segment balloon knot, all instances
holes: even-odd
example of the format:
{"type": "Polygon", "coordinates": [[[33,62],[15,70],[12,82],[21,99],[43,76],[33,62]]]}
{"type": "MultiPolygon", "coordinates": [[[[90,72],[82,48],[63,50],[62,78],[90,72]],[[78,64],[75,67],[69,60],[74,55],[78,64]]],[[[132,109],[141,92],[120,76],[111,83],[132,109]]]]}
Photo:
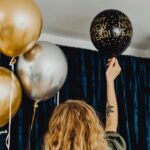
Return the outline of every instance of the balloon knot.
{"type": "Polygon", "coordinates": [[[38,108],[38,104],[36,103],[34,103],[34,108],[38,108]]]}
{"type": "Polygon", "coordinates": [[[16,58],[14,57],[12,57],[11,61],[10,59],[10,64],[9,65],[11,66],[16,63],[16,58]]]}

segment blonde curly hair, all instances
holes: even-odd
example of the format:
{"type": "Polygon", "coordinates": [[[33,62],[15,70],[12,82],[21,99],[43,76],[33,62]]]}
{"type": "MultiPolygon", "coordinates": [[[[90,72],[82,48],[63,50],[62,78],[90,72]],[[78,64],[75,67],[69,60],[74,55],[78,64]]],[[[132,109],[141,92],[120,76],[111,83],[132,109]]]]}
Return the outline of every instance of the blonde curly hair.
{"type": "Polygon", "coordinates": [[[107,144],[105,139],[104,138],[104,130],[93,108],[84,102],[79,100],[68,100],[63,103],[57,106],[54,111],[52,116],[49,122],[49,128],[44,138],[44,144],[45,150],[106,150],[107,144]]]}

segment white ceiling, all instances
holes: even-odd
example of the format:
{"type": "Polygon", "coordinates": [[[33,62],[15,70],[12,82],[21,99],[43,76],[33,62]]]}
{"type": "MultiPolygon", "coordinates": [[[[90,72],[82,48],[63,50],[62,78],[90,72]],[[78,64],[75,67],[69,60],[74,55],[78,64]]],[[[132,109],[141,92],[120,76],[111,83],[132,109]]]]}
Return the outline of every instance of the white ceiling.
{"type": "Polygon", "coordinates": [[[81,0],[35,0],[39,7],[41,11],[43,18],[43,33],[45,33],[47,38],[50,42],[54,42],[57,44],[65,44],[69,46],[74,46],[95,49],[93,45],[91,44],[89,32],[90,25],[94,17],[100,12],[106,9],[117,9],[125,13],[130,19],[132,23],[133,27],[133,36],[132,41],[130,45],[130,54],[132,55],[131,51],[135,51],[133,55],[137,56],[146,57],[150,58],[150,1],[148,0],[136,1],[138,0],[81,0]],[[74,44],[70,44],[65,41],[65,39],[71,39],[74,44]],[[64,40],[65,43],[57,42],[57,38],[59,41],[64,40]],[[84,47],[80,41],[84,42],[84,47]]]}

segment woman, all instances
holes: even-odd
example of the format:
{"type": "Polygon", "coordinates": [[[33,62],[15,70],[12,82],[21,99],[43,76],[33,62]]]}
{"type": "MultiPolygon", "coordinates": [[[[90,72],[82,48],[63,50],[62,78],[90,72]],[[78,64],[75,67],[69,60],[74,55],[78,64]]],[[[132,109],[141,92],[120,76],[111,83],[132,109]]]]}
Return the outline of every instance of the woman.
{"type": "Polygon", "coordinates": [[[114,87],[114,81],[120,73],[121,69],[116,58],[111,58],[113,59],[108,60],[108,68],[106,72],[107,86],[107,93],[106,116],[106,125],[105,129],[104,129],[93,108],[84,102],[77,100],[68,100],[56,107],[51,118],[49,122],[49,129],[45,136],[44,140],[45,150],[122,150],[126,149],[125,143],[122,137],[117,133],[116,134],[118,123],[118,111],[116,97],[114,87]]]}

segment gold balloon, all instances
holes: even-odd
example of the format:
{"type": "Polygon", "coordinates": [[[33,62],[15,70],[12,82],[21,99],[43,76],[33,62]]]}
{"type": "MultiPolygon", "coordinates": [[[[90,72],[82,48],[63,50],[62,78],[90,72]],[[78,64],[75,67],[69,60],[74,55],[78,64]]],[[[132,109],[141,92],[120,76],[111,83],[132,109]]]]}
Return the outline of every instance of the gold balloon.
{"type": "Polygon", "coordinates": [[[0,112],[0,127],[1,127],[8,123],[9,119],[9,112],[10,96],[10,95],[12,91],[12,95],[11,110],[11,117],[13,117],[16,113],[18,110],[21,103],[22,97],[22,92],[20,84],[16,76],[9,70],[5,68],[1,67],[0,68],[0,112]]]}
{"type": "Polygon", "coordinates": [[[41,14],[38,8],[35,3],[31,0],[0,0],[0,51],[4,54],[11,57],[19,56],[19,55],[24,53],[33,47],[40,35],[42,27],[42,19],[41,14]]]}

